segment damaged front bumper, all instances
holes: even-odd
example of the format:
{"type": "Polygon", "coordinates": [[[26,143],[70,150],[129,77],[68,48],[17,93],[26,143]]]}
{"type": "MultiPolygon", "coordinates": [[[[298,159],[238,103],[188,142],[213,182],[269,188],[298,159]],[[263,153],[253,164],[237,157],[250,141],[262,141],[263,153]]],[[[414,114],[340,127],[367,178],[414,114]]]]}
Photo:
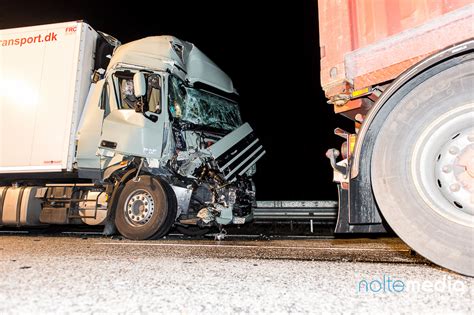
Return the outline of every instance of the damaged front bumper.
{"type": "Polygon", "coordinates": [[[249,124],[246,123],[223,137],[211,145],[198,151],[181,153],[179,154],[187,157],[176,171],[183,175],[193,179],[193,183],[173,188],[177,197],[178,207],[178,223],[186,225],[197,225],[203,227],[208,227],[213,225],[244,224],[253,220],[252,207],[255,203],[255,189],[251,177],[255,172],[255,164],[266,152],[249,124]]]}

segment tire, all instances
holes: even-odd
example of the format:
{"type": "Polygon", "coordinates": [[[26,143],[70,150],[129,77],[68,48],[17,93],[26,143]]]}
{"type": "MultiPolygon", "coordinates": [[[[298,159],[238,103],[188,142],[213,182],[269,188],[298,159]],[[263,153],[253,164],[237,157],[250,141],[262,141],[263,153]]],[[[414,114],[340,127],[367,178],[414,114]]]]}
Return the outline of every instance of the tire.
{"type": "Polygon", "coordinates": [[[474,88],[474,64],[472,57],[468,55],[451,62],[438,64],[402,87],[388,102],[398,102],[385,121],[376,140],[372,156],[371,169],[372,187],[376,201],[386,221],[402,240],[420,254],[438,265],[468,276],[474,276],[474,164],[465,161],[474,160],[474,88]]]}
{"type": "Polygon", "coordinates": [[[142,240],[160,238],[167,234],[169,230],[175,221],[177,212],[176,199],[171,187],[164,181],[144,174],[137,183],[129,179],[121,193],[117,205],[115,219],[115,224],[120,234],[129,239],[138,240],[142,240]]]}

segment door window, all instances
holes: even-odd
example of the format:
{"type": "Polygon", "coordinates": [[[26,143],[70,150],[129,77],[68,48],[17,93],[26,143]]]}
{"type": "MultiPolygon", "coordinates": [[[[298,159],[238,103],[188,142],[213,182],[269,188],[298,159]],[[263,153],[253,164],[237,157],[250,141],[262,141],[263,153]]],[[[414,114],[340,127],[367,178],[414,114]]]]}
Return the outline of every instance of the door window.
{"type": "MultiPolygon", "coordinates": [[[[117,94],[118,102],[118,108],[124,110],[136,109],[134,108],[140,100],[136,97],[134,92],[133,77],[134,73],[127,71],[121,71],[114,74],[118,92],[117,94]]],[[[143,100],[145,111],[150,111],[156,113],[161,113],[162,107],[161,77],[156,74],[146,74],[145,77],[147,81],[147,90],[143,100]]]]}

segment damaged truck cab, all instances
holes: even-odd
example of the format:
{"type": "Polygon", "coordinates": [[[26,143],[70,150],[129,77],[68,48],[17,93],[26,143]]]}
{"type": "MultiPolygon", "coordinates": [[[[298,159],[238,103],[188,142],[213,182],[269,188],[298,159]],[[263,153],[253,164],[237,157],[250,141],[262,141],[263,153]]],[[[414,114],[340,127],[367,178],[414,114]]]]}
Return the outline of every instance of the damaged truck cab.
{"type": "Polygon", "coordinates": [[[92,82],[73,138],[75,142],[71,168],[54,173],[20,173],[11,171],[0,179],[3,185],[0,192],[3,215],[22,216],[21,210],[32,218],[27,222],[0,221],[0,225],[82,224],[105,225],[105,232],[110,233],[115,226],[123,236],[133,239],[145,239],[163,237],[174,224],[183,233],[195,234],[206,232],[209,227],[245,223],[252,220],[252,206],[255,202],[255,187],[251,179],[256,170],[255,164],[265,153],[250,125],[242,122],[237,100],[238,96],[231,79],[194,45],[171,36],[150,37],[121,45],[105,34],[99,34],[108,44],[116,46],[106,70],[99,68],[93,69],[92,82]],[[30,190],[31,198],[25,201],[15,192],[19,189],[30,190]],[[24,211],[17,205],[23,202],[24,211]]]}

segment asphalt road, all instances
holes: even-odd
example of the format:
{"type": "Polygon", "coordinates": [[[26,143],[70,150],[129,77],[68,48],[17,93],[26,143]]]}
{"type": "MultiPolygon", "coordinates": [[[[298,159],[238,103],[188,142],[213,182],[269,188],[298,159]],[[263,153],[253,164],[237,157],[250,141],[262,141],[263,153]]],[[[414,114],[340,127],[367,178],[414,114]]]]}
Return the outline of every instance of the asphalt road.
{"type": "Polygon", "coordinates": [[[136,242],[114,238],[86,236],[0,235],[0,314],[51,313],[152,313],[169,314],[298,313],[395,313],[442,314],[459,313],[472,314],[473,308],[474,279],[461,276],[430,264],[395,238],[344,240],[323,239],[283,240],[226,239],[222,241],[170,239],[156,241],[136,242]]]}

